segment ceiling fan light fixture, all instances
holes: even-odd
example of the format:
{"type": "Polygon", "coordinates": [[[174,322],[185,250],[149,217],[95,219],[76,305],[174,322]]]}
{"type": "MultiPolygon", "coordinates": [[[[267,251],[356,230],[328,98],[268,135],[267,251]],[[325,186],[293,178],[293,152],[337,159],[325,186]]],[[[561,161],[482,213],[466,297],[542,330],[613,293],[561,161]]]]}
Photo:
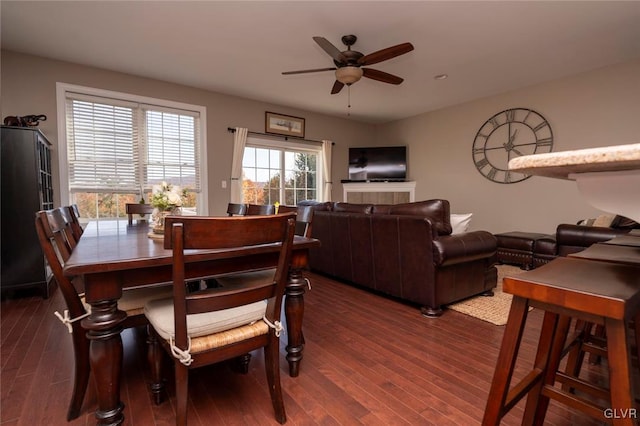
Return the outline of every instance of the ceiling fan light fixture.
{"type": "Polygon", "coordinates": [[[346,85],[350,85],[360,80],[363,74],[363,70],[361,68],[352,66],[347,66],[339,68],[335,71],[336,80],[346,85]]]}

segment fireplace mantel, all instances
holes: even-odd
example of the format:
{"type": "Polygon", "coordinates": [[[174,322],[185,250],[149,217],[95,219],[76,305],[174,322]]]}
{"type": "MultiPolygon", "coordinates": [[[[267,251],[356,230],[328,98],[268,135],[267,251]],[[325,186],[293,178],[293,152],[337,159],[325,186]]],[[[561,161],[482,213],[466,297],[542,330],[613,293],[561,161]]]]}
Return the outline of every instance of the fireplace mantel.
{"type": "Polygon", "coordinates": [[[416,181],[408,181],[406,182],[351,182],[343,183],[343,201],[347,202],[358,203],[389,204],[396,204],[415,201],[415,193],[416,181]]]}

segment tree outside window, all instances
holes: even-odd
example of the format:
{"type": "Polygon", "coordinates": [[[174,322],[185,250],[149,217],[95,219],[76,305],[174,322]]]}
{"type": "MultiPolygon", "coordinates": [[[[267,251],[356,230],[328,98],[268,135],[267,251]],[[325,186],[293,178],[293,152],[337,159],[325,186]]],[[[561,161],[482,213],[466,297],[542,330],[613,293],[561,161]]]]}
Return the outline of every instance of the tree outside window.
{"type": "Polygon", "coordinates": [[[251,204],[273,204],[277,202],[288,205],[295,205],[300,201],[310,199],[317,199],[318,191],[317,167],[319,154],[315,152],[286,150],[271,148],[253,147],[247,146],[245,150],[243,161],[243,202],[251,204]]]}

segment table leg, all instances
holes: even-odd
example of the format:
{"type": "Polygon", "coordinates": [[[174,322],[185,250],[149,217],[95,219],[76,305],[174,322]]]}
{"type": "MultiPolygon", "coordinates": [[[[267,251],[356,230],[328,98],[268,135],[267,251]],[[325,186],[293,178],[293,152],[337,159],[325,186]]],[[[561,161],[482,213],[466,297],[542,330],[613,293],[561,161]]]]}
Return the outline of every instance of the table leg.
{"type": "Polygon", "coordinates": [[[122,331],[121,323],[126,317],[126,313],[118,310],[116,300],[91,303],[93,313],[82,321],[82,325],[87,330],[87,336],[91,342],[90,353],[90,363],[95,379],[98,402],[98,409],[95,414],[98,425],[103,426],[121,425],[124,419],[123,412],[124,405],[120,400],[120,383],[122,366],[123,348],[120,332],[122,331]]]}
{"type": "Polygon", "coordinates": [[[514,296],[512,301],[508,319],[503,336],[503,338],[494,373],[482,423],[483,426],[495,426],[499,425],[504,414],[509,411],[511,403],[508,399],[509,390],[527,318],[529,305],[527,299],[516,296],[514,296]]]}
{"type": "Polygon", "coordinates": [[[562,354],[571,322],[571,317],[557,314],[547,311],[544,317],[535,360],[534,365],[535,371],[542,371],[541,379],[534,383],[528,393],[522,424],[530,425],[534,424],[539,425],[543,424],[549,404],[550,398],[543,393],[546,386],[553,386],[555,382],[559,364],[562,358],[562,354]]]}
{"type": "Polygon", "coordinates": [[[303,297],[307,283],[300,268],[292,267],[289,272],[289,276],[285,294],[285,314],[287,326],[288,343],[286,347],[287,354],[286,358],[289,363],[289,373],[291,377],[297,377],[299,373],[299,365],[303,355],[304,344],[302,332],[302,326],[304,311],[304,299],[303,297]]]}
{"type": "Polygon", "coordinates": [[[627,335],[628,329],[628,325],[623,321],[606,318],[605,323],[607,339],[607,349],[610,379],[611,406],[608,412],[612,419],[613,425],[635,425],[638,417],[638,413],[633,396],[633,390],[631,380],[631,351],[627,335]]]}

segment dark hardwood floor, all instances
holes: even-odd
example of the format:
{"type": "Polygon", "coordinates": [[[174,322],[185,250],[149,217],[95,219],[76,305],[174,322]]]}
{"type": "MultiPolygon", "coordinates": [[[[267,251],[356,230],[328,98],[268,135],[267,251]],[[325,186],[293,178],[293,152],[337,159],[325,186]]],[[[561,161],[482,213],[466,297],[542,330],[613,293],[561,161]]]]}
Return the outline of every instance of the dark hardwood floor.
{"type": "MultiPolygon", "coordinates": [[[[426,319],[416,308],[351,287],[314,274],[309,274],[314,288],[306,294],[304,329],[306,344],[299,378],[289,378],[283,354],[286,336],[282,338],[282,380],[289,425],[467,425],[480,424],[504,328],[452,311],[446,311],[439,319],[426,319]]],[[[6,297],[1,304],[1,398],[0,417],[2,425],[93,425],[96,400],[91,383],[80,418],[68,424],[65,418],[71,387],[73,357],[71,339],[65,328],[52,313],[64,310],[64,302],[56,289],[47,301],[38,296],[6,297]]],[[[189,425],[275,425],[264,373],[262,352],[255,352],[247,375],[236,374],[225,364],[192,371],[190,379],[189,425]]],[[[126,425],[174,425],[172,371],[167,374],[170,399],[160,406],[153,405],[147,388],[148,372],[146,365],[144,330],[128,330],[122,333],[125,351],[121,397],[125,405],[126,425]]],[[[531,314],[516,372],[519,379],[531,364],[542,317],[541,312],[534,310],[531,314]]],[[[593,425],[601,424],[552,402],[547,417],[547,425],[593,425]]],[[[522,402],[502,422],[506,425],[519,425],[522,413],[522,402]]],[[[603,366],[589,366],[586,373],[601,381],[603,366]]]]}

